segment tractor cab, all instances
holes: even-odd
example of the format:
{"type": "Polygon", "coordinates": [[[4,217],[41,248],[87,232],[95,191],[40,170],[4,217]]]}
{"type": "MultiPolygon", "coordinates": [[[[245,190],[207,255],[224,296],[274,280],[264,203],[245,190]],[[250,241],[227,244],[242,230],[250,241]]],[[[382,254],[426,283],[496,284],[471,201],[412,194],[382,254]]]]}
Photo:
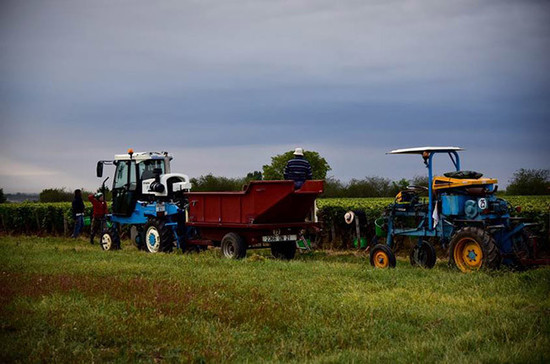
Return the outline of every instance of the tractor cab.
{"type": "Polygon", "coordinates": [[[131,216],[134,211],[138,201],[152,201],[156,200],[165,201],[183,198],[183,192],[191,190],[191,186],[188,176],[183,174],[170,173],[170,162],[173,157],[166,152],[134,152],[130,148],[127,154],[117,154],[112,161],[104,160],[97,162],[97,176],[102,178],[104,165],[115,165],[115,171],[112,188],[113,199],[112,204],[112,213],[116,216],[131,216]]]}

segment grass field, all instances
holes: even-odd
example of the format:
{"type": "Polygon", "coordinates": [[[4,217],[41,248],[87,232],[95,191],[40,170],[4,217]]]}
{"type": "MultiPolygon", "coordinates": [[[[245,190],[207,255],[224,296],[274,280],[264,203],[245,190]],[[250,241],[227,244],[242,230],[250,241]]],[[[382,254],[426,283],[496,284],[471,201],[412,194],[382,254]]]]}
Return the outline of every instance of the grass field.
{"type": "Polygon", "coordinates": [[[525,272],[498,271],[463,274],[448,268],[445,262],[439,262],[433,270],[414,269],[403,259],[394,270],[373,270],[360,254],[320,252],[299,256],[295,261],[287,262],[270,259],[266,251],[252,251],[244,261],[231,261],[221,258],[218,249],[199,254],[147,254],[125,244],[122,251],[105,253],[81,240],[74,241],[60,238],[0,237],[0,315],[1,319],[0,362],[129,362],[374,362],[451,362],[455,363],[550,362],[550,268],[542,268],[525,272]]]}

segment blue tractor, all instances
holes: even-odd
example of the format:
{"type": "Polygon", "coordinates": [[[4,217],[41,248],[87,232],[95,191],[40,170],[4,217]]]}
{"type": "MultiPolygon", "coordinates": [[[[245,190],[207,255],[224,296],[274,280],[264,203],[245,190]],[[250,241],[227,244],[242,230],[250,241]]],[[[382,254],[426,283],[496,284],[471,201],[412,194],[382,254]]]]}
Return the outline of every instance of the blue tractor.
{"type": "Polygon", "coordinates": [[[188,175],[177,173],[171,173],[170,162],[173,157],[166,152],[143,152],[135,153],[130,148],[127,154],[115,155],[114,160],[102,160],[97,163],[97,177],[103,177],[103,165],[112,165],[116,166],[112,190],[112,199],[111,214],[108,219],[113,225],[102,232],[100,243],[103,250],[111,250],[120,249],[119,227],[123,225],[131,225],[136,230],[134,240],[138,248],[151,253],[171,251],[174,247],[183,248],[185,241],[185,210],[187,202],[186,194],[191,188],[188,175]]]}
{"type": "Polygon", "coordinates": [[[461,169],[459,154],[463,149],[458,147],[420,147],[394,150],[388,154],[416,154],[421,156],[428,170],[428,187],[410,186],[398,194],[394,202],[388,206],[383,216],[376,221],[377,236],[370,252],[370,264],[379,268],[394,267],[396,263],[394,252],[395,244],[407,236],[415,239],[416,243],[410,253],[410,261],[413,266],[432,268],[436,261],[436,252],[431,242],[438,242],[444,248],[448,247],[450,264],[465,272],[477,270],[481,268],[496,269],[502,264],[520,266],[538,263],[534,258],[535,238],[528,227],[536,224],[527,222],[522,218],[512,216],[512,206],[506,201],[496,196],[497,179],[483,178],[481,173],[461,169]],[[434,157],[440,154],[447,154],[456,170],[440,176],[433,176],[433,165],[434,157]],[[385,237],[385,244],[378,240],[385,237]]]}

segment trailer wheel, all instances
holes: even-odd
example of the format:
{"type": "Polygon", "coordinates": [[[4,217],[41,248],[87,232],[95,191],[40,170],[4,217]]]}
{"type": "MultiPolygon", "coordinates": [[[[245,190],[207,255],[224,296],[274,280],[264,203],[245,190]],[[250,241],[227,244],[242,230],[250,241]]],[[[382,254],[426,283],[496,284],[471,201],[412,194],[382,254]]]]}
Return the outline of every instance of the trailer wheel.
{"type": "Polygon", "coordinates": [[[171,228],[166,226],[164,221],[157,219],[151,219],[146,223],[144,228],[145,232],[144,250],[150,253],[163,252],[168,252],[172,251],[173,247],[174,234],[171,228]]]}
{"type": "Polygon", "coordinates": [[[428,242],[423,240],[420,245],[416,245],[411,249],[410,256],[410,262],[412,266],[417,266],[430,269],[434,267],[437,259],[435,250],[433,246],[428,242]]]}
{"type": "Polygon", "coordinates": [[[285,242],[279,242],[271,243],[271,251],[273,256],[278,259],[286,260],[290,260],[294,259],[296,252],[296,241],[287,241],[285,242]]]}
{"type": "Polygon", "coordinates": [[[499,267],[501,261],[501,257],[495,241],[490,234],[481,228],[473,227],[466,227],[461,229],[452,237],[450,245],[449,254],[450,263],[454,265],[463,272],[470,272],[484,268],[489,269],[495,269],[499,267]]]}
{"type": "Polygon", "coordinates": [[[370,264],[376,268],[394,268],[396,265],[396,261],[395,256],[391,249],[386,245],[381,244],[377,244],[370,252],[370,264]]]}
{"type": "Polygon", "coordinates": [[[118,234],[118,232],[114,227],[103,231],[101,236],[100,243],[101,248],[106,251],[114,250],[118,250],[121,248],[120,243],[120,238],[118,234]]]}
{"type": "Polygon", "coordinates": [[[235,233],[227,233],[222,239],[221,243],[221,247],[223,255],[227,258],[234,259],[243,259],[246,255],[246,244],[240,236],[235,233]]]}

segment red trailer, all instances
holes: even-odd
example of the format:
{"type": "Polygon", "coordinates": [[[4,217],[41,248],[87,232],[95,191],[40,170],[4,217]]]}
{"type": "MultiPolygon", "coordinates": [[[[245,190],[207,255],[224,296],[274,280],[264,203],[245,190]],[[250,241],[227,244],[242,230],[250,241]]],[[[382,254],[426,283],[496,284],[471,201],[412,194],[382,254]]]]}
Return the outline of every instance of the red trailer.
{"type": "Polygon", "coordinates": [[[253,181],[248,184],[243,191],[233,192],[190,192],[186,194],[189,204],[187,226],[196,228],[196,237],[187,242],[192,245],[208,245],[221,246],[223,254],[227,257],[237,259],[245,257],[247,249],[271,247],[274,256],[285,259],[293,259],[296,249],[296,241],[306,231],[318,231],[318,226],[314,218],[315,199],[323,192],[324,182],[320,180],[314,180],[306,181],[300,189],[294,190],[294,181],[253,181]]]}

